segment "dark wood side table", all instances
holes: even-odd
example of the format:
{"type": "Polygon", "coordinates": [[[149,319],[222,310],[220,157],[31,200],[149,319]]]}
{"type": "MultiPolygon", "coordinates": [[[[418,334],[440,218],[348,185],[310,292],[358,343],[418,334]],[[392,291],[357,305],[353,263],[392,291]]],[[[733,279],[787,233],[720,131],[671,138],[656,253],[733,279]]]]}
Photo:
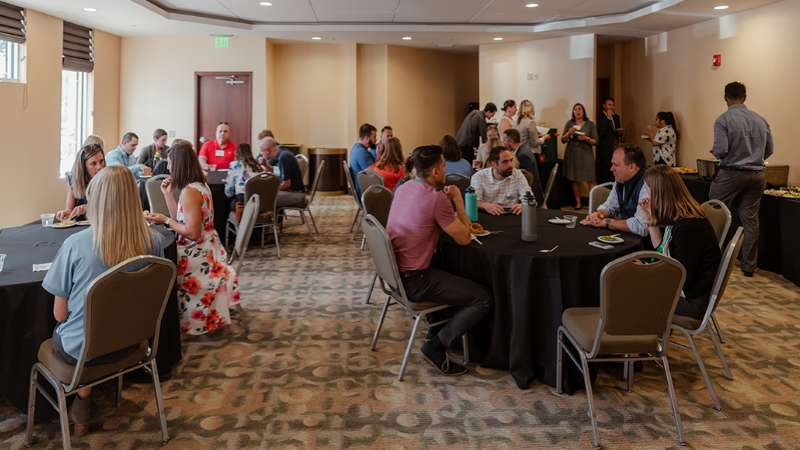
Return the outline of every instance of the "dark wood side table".
{"type": "Polygon", "coordinates": [[[319,182],[317,195],[337,195],[347,193],[347,182],[342,163],[347,158],[347,148],[310,147],[308,150],[310,170],[309,173],[309,180],[314,180],[317,175],[317,168],[322,161],[325,161],[325,169],[319,182]]]}

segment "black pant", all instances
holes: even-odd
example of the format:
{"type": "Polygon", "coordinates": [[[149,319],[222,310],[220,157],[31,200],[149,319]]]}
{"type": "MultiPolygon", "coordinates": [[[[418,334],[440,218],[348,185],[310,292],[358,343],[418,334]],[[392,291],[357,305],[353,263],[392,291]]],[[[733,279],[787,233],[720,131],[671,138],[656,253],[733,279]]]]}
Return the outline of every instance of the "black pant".
{"type": "Polygon", "coordinates": [[[444,346],[448,347],[477,323],[492,309],[492,298],[489,292],[482,286],[470,280],[453,275],[445,271],[433,267],[425,270],[403,273],[403,282],[407,297],[413,302],[428,302],[451,305],[460,306],[451,319],[438,333],[438,338],[444,346]]]}
{"type": "Polygon", "coordinates": [[[732,226],[733,231],[738,223],[744,227],[744,237],[740,255],[742,271],[752,272],[756,269],[759,238],[759,211],[762,194],[766,186],[764,172],[757,171],[735,170],[722,168],[717,173],[710,189],[710,198],[720,200],[726,204],[734,218],[738,218],[738,222],[734,220],[732,226]]]}

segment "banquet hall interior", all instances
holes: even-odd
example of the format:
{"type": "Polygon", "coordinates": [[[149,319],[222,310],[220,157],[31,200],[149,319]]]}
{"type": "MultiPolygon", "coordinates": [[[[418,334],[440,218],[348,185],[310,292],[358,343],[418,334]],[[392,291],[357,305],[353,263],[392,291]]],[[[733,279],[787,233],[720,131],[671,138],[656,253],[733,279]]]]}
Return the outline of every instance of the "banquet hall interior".
{"type": "Polygon", "coordinates": [[[792,150],[796,105],[800,98],[800,0],[0,0],[0,343],[0,448],[371,448],[546,449],[605,448],[790,449],[800,443],[800,251],[800,152],[792,150]]]}

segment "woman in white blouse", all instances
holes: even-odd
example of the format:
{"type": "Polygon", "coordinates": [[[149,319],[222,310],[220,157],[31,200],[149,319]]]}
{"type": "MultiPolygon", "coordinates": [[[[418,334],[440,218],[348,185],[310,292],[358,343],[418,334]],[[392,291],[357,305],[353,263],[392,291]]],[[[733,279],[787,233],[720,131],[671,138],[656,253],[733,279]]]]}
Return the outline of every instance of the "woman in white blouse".
{"type": "Polygon", "coordinates": [[[655,126],[651,125],[647,127],[647,138],[652,144],[654,163],[673,167],[677,165],[677,143],[678,133],[673,112],[658,112],[656,117],[655,126]]]}
{"type": "Polygon", "coordinates": [[[517,112],[517,107],[515,101],[511,99],[505,101],[501,110],[503,111],[503,115],[498,123],[498,130],[501,137],[505,131],[509,129],[514,128],[514,121],[513,119],[517,112]]]}

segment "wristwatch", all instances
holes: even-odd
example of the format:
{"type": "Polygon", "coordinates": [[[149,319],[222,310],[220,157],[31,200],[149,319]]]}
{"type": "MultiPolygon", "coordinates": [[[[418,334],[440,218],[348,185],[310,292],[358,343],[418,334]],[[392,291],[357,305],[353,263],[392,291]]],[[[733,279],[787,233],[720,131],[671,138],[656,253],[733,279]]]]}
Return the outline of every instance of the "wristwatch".
{"type": "Polygon", "coordinates": [[[604,218],[603,221],[606,227],[606,228],[610,228],[610,225],[613,221],[613,219],[609,218],[604,218]]]}

